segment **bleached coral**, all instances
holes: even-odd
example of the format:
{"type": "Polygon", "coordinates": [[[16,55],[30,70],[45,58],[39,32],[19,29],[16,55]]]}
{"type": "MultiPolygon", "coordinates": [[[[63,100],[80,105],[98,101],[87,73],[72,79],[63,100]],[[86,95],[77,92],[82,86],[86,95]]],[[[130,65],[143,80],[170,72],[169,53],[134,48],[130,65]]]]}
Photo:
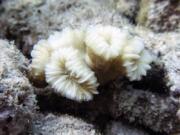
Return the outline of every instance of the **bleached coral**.
{"type": "Polygon", "coordinates": [[[96,89],[98,85],[95,75],[83,60],[80,54],[78,51],[72,48],[63,48],[56,51],[52,54],[51,60],[46,66],[45,72],[46,74],[46,79],[48,83],[50,83],[57,93],[59,93],[64,96],[71,99],[79,101],[88,101],[92,99],[93,98],[93,94],[98,94],[97,90],[96,89]]]}
{"type": "Polygon", "coordinates": [[[129,39],[128,43],[127,44],[124,49],[122,57],[123,61],[123,65],[126,69],[126,73],[130,80],[140,80],[143,75],[146,75],[147,70],[149,70],[151,68],[150,63],[151,63],[153,59],[152,57],[146,49],[145,51],[144,44],[141,38],[135,37],[130,37],[133,39],[129,39]]]}

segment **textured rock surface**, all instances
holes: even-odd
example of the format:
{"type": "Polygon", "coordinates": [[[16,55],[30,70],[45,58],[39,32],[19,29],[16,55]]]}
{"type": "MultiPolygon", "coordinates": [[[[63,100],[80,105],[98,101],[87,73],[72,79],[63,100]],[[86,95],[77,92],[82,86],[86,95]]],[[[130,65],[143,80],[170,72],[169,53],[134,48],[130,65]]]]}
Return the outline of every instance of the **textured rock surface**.
{"type": "MultiPolygon", "coordinates": [[[[145,9],[145,19],[143,19],[143,24],[156,31],[176,30],[176,32],[157,34],[145,29],[138,29],[128,23],[125,17],[122,17],[120,13],[130,17],[134,18],[139,5],[133,3],[139,3],[138,0],[127,1],[123,0],[113,0],[117,4],[117,10],[106,5],[110,0],[96,0],[92,1],[82,0],[68,0],[70,1],[60,0],[44,1],[40,0],[36,1],[14,0],[8,1],[4,0],[4,2],[0,7],[0,27],[2,28],[0,32],[0,37],[4,37],[15,41],[18,47],[28,58],[32,47],[39,39],[45,38],[54,31],[59,31],[66,27],[85,27],[89,25],[99,23],[104,24],[108,24],[120,27],[131,29],[132,33],[137,32],[146,42],[146,47],[158,56],[155,63],[159,65],[153,68],[143,80],[136,82],[130,82],[125,78],[121,78],[116,81],[99,88],[100,94],[96,96],[93,101],[89,102],[78,103],[64,98],[53,93],[51,88],[40,89],[36,89],[40,111],[44,112],[49,111],[67,114],[66,113],[75,115],[90,121],[103,131],[110,120],[114,119],[118,121],[122,119],[127,121],[157,132],[158,135],[162,132],[163,135],[170,132],[179,132],[179,123],[178,118],[180,116],[177,112],[179,108],[178,97],[179,99],[180,65],[179,61],[180,47],[180,39],[178,31],[179,24],[177,20],[179,19],[178,12],[178,2],[174,0],[170,2],[170,0],[154,0],[147,4],[150,8],[145,9]],[[118,6],[118,3],[124,3],[128,5],[124,9],[122,4],[118,6]]],[[[26,77],[22,73],[27,63],[25,59],[13,46],[3,41],[0,46],[1,51],[0,56],[0,101],[1,105],[0,114],[3,118],[0,126],[2,134],[13,133],[24,133],[29,125],[30,120],[27,112],[31,112],[34,102],[34,96],[32,92],[33,89],[26,77]],[[18,109],[21,113],[16,113],[18,109]]],[[[64,125],[72,125],[66,129],[72,128],[74,132],[68,132],[71,134],[80,133],[79,126],[66,122],[72,118],[75,122],[80,120],[75,119],[70,116],[61,116],[47,115],[44,119],[41,115],[39,122],[35,123],[35,134],[46,133],[52,134],[54,127],[57,132],[53,134],[57,134],[61,128],[63,133],[67,133],[62,120],[66,118],[64,125]],[[59,121],[61,124],[57,124],[59,121]]],[[[124,129],[122,124],[114,123],[110,123],[108,133],[120,132],[124,129]]],[[[81,121],[83,127],[87,127],[88,131],[85,129],[88,133],[96,133],[93,126],[81,121]]],[[[145,134],[141,129],[136,132],[140,134],[145,134]]],[[[129,126],[127,134],[132,131],[129,126]]],[[[142,2],[148,0],[140,0],[142,2]]]]}
{"type": "MultiPolygon", "coordinates": [[[[174,97],[169,96],[164,88],[156,82],[158,78],[154,80],[150,77],[156,77],[150,75],[141,82],[126,82],[126,84],[124,80],[118,80],[112,84],[103,88],[99,88],[101,94],[97,95],[92,102],[76,103],[51,93],[49,88],[49,93],[43,89],[42,91],[38,93],[38,97],[40,108],[44,111],[53,110],[51,111],[69,112],[67,113],[83,116],[92,121],[96,123],[98,122],[97,119],[101,119],[108,120],[108,117],[115,119],[124,119],[130,122],[139,124],[149,128],[150,129],[157,132],[167,132],[165,133],[175,132],[179,130],[179,124],[178,117],[176,114],[178,110],[178,102],[174,101],[174,97]],[[155,88],[156,85],[158,89],[152,89],[155,88]],[[140,83],[145,83],[144,86],[140,83]]],[[[159,71],[154,73],[155,76],[159,71]]]]}
{"type": "Polygon", "coordinates": [[[17,50],[13,44],[8,42],[4,40],[0,40],[0,51],[1,49],[0,58],[0,86],[1,90],[0,97],[0,106],[2,107],[6,105],[10,105],[8,106],[15,105],[13,106],[19,105],[23,105],[29,109],[34,107],[35,96],[33,93],[33,88],[26,77],[25,77],[23,73],[28,63],[27,64],[27,59],[21,54],[19,50],[17,50]]]}
{"type": "MultiPolygon", "coordinates": [[[[1,5],[1,10],[5,10],[0,16],[0,25],[4,29],[0,31],[0,36],[7,38],[11,40],[15,40],[15,42],[18,47],[26,56],[30,56],[30,52],[32,47],[38,40],[42,38],[46,38],[51,33],[54,31],[59,31],[66,27],[71,27],[75,28],[80,27],[85,27],[88,25],[99,23],[104,24],[109,24],[118,26],[122,26],[122,23],[127,23],[127,20],[121,17],[117,12],[107,9],[105,5],[94,0],[90,1],[84,0],[74,0],[66,1],[62,0],[44,1],[39,4],[26,3],[18,2],[18,0],[11,0],[13,1],[8,1],[1,5]]],[[[21,0],[24,1],[26,0],[21,0]]]]}
{"type": "Polygon", "coordinates": [[[34,135],[70,135],[101,135],[94,127],[92,124],[89,124],[82,120],[68,115],[58,115],[49,114],[45,115],[39,115],[35,117],[39,117],[34,121],[34,135]]]}
{"type": "Polygon", "coordinates": [[[156,32],[171,31],[179,31],[180,27],[180,22],[179,24],[180,16],[180,1],[178,0],[132,0],[106,0],[106,5],[112,5],[109,7],[116,10],[123,15],[125,15],[132,23],[136,22],[138,26],[139,25],[142,25],[151,29],[156,32]]]}
{"type": "Polygon", "coordinates": [[[164,95],[159,95],[149,92],[144,91],[139,89],[132,88],[130,86],[126,87],[122,87],[119,91],[115,91],[118,92],[114,94],[114,102],[112,106],[113,106],[111,110],[113,114],[113,117],[118,117],[129,120],[129,122],[136,122],[145,126],[146,127],[150,127],[153,131],[160,132],[167,132],[165,133],[173,132],[179,130],[179,122],[176,115],[178,108],[177,104],[168,96],[164,95]]]}
{"type": "Polygon", "coordinates": [[[33,114],[27,113],[23,108],[19,109],[21,108],[7,107],[7,106],[5,107],[0,109],[0,134],[3,135],[18,135],[20,134],[24,135],[28,134],[31,130],[31,125],[32,121],[31,120],[31,115],[33,114]]]}
{"type": "Polygon", "coordinates": [[[106,131],[105,135],[149,135],[149,134],[141,129],[138,129],[134,127],[131,127],[131,126],[120,122],[112,121],[107,125],[106,130],[106,131]]]}
{"type": "Polygon", "coordinates": [[[25,134],[28,130],[26,129],[30,128],[31,124],[30,125],[31,117],[32,113],[35,108],[35,96],[33,93],[33,88],[30,84],[28,80],[23,74],[22,72],[24,67],[27,63],[27,61],[21,53],[17,50],[13,44],[3,40],[0,40],[0,51],[1,49],[0,58],[0,134],[4,135],[9,134],[17,135],[20,134],[25,134]]]}
{"type": "Polygon", "coordinates": [[[174,30],[176,31],[180,29],[180,21],[179,23],[180,17],[180,1],[178,0],[152,0],[150,1],[146,0],[142,0],[140,6],[140,10],[138,14],[137,21],[139,24],[143,24],[148,27],[155,31],[161,32],[166,31],[170,31],[174,30]]]}
{"type": "Polygon", "coordinates": [[[139,8],[139,1],[141,0],[110,0],[108,1],[113,2],[112,6],[113,4],[115,9],[116,10],[124,15],[133,19],[136,15],[139,8]]]}

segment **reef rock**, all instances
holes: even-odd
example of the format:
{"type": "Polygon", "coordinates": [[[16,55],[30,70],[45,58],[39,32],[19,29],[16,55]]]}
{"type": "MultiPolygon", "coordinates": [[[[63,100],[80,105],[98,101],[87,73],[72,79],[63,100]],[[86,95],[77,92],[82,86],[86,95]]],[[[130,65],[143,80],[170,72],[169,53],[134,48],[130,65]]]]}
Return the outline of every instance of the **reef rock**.
{"type": "MultiPolygon", "coordinates": [[[[134,124],[146,130],[154,133],[161,134],[179,133],[180,125],[179,101],[180,93],[180,65],[179,60],[180,54],[179,20],[179,0],[149,0],[145,7],[143,2],[148,0],[134,1],[118,0],[121,2],[132,5],[125,8],[118,6],[121,10],[110,8],[101,0],[94,0],[90,1],[84,0],[71,0],[67,1],[63,0],[28,1],[22,0],[5,0],[1,2],[0,9],[0,28],[1,26],[0,36],[14,41],[18,48],[29,58],[33,45],[43,38],[47,38],[54,31],[60,31],[66,27],[78,28],[79,27],[86,27],[93,24],[106,24],[115,26],[121,28],[128,29],[141,37],[146,43],[146,48],[152,52],[155,57],[154,63],[146,76],[141,81],[130,81],[126,78],[120,78],[105,85],[98,88],[100,94],[95,96],[92,101],[79,103],[65,98],[54,93],[52,88],[48,87],[39,89],[31,86],[28,80],[24,75],[28,62],[14,46],[6,41],[0,41],[0,47],[1,51],[0,56],[0,112],[0,123],[7,123],[5,124],[0,124],[2,134],[12,133],[16,129],[15,134],[23,133],[30,126],[31,120],[23,114],[32,114],[35,102],[33,91],[35,88],[39,107],[41,112],[55,112],[75,115],[95,123],[103,131],[110,121],[119,121],[123,120],[134,124]],[[148,28],[140,29],[129,23],[132,19],[136,19],[137,25],[142,24],[148,28]],[[17,111],[17,110],[21,112],[22,122],[17,111]],[[174,31],[158,34],[164,31],[174,31]],[[131,18],[122,16],[121,13],[131,18]],[[155,31],[153,33],[149,28],[155,31]]],[[[56,131],[63,129],[61,133],[67,133],[67,129],[73,129],[69,134],[78,133],[82,133],[80,128],[84,129],[85,134],[95,134],[96,132],[93,126],[86,123],[70,117],[71,120],[78,123],[85,123],[81,126],[72,124],[68,117],[64,116],[57,116],[51,115],[39,120],[39,124],[35,123],[35,133],[52,133],[54,126],[56,131]],[[66,129],[63,125],[69,125],[71,126],[66,129]],[[63,124],[62,119],[66,122],[63,124]],[[56,124],[60,121],[61,124],[56,124]]],[[[110,123],[109,127],[120,127],[121,124],[114,125],[110,123]]]]}
{"type": "Polygon", "coordinates": [[[8,43],[10,42],[4,40],[0,40],[0,51],[1,49],[0,58],[0,134],[4,135],[9,134],[17,135],[20,134],[24,134],[28,132],[28,130],[31,126],[31,117],[35,108],[35,102],[36,104],[35,96],[33,93],[33,88],[26,77],[23,74],[24,68],[26,67],[27,63],[27,59],[21,54],[19,50],[17,50],[13,43],[8,43]]]}
{"type": "Polygon", "coordinates": [[[141,129],[138,129],[127,124],[122,123],[120,122],[112,121],[107,125],[106,130],[106,131],[105,135],[151,135],[141,129]]]}
{"type": "Polygon", "coordinates": [[[89,124],[82,120],[69,115],[56,115],[50,114],[44,115],[40,114],[35,117],[39,117],[34,121],[34,127],[33,129],[34,135],[40,135],[38,134],[47,135],[101,135],[94,127],[92,124],[89,124]]]}
{"type": "Polygon", "coordinates": [[[142,24],[147,27],[157,32],[170,31],[178,31],[180,28],[180,21],[179,23],[180,17],[180,1],[178,0],[150,0],[152,1],[146,0],[141,0],[140,4],[139,8],[140,7],[139,11],[137,15],[137,22],[138,24],[142,24]]]}
{"type": "Polygon", "coordinates": [[[127,19],[123,18],[115,11],[106,8],[106,5],[101,3],[94,0],[90,1],[84,0],[78,0],[80,1],[74,0],[67,1],[61,0],[56,0],[50,1],[46,0],[44,1],[38,0],[38,3],[30,2],[25,2],[26,0],[14,0],[8,1],[3,2],[0,6],[0,10],[3,10],[2,15],[0,12],[0,26],[2,26],[2,31],[1,29],[0,36],[1,36],[10,40],[15,40],[15,44],[21,49],[24,54],[29,57],[33,46],[39,39],[46,38],[54,31],[59,31],[66,27],[78,28],[79,27],[86,27],[90,25],[99,23],[104,24],[111,24],[117,26],[122,26],[123,23],[128,23],[127,19]]]}

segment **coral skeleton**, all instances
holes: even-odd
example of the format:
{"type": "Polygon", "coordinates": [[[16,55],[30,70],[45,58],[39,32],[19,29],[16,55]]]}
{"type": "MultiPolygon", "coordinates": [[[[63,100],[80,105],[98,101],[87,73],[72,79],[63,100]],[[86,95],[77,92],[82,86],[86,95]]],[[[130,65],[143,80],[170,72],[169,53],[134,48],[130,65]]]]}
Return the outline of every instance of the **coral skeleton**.
{"type": "Polygon", "coordinates": [[[46,77],[47,82],[51,84],[52,86],[56,91],[58,93],[70,99],[73,99],[79,101],[88,101],[92,99],[93,98],[93,94],[98,94],[97,90],[96,90],[98,85],[97,80],[94,74],[82,58],[78,51],[72,48],[64,48],[56,51],[52,54],[51,61],[47,64],[45,69],[46,77]]]}

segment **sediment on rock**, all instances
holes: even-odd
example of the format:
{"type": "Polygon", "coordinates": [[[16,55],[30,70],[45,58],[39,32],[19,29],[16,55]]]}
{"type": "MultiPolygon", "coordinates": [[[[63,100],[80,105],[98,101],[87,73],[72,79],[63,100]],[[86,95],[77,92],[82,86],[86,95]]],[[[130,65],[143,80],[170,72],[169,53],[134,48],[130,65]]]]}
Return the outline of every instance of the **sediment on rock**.
{"type": "Polygon", "coordinates": [[[66,135],[101,135],[101,134],[93,125],[88,123],[84,121],[79,118],[76,118],[72,116],[68,115],[60,115],[62,114],[56,115],[50,113],[45,115],[41,114],[37,114],[36,117],[37,117],[34,121],[33,127],[33,131],[34,135],[40,135],[38,134],[47,135],[59,135],[57,134],[66,135]]]}
{"type": "Polygon", "coordinates": [[[33,92],[33,88],[26,77],[22,74],[27,64],[27,59],[15,48],[14,44],[4,40],[0,40],[0,51],[1,49],[0,58],[0,134],[4,135],[9,134],[17,135],[20,134],[24,134],[28,132],[28,130],[31,126],[31,116],[32,116],[35,109],[35,103],[36,105],[35,96],[33,92]]]}
{"type": "Polygon", "coordinates": [[[112,8],[113,8],[118,12],[120,13],[129,19],[131,23],[135,23],[135,19],[138,12],[140,0],[108,0],[109,2],[110,4],[111,2],[112,8]]]}

